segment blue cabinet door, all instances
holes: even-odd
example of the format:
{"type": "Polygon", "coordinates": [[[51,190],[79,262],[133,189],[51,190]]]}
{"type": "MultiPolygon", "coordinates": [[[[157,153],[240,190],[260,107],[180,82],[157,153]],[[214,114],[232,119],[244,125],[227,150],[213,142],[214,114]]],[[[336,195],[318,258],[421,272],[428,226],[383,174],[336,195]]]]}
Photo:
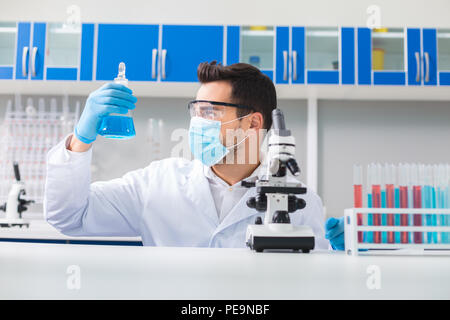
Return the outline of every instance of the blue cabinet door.
{"type": "Polygon", "coordinates": [[[420,29],[416,28],[407,28],[407,53],[408,81],[408,85],[422,85],[421,64],[421,40],[420,29]]]}
{"type": "Polygon", "coordinates": [[[155,54],[158,47],[159,29],[159,25],[140,25],[118,24],[98,24],[98,31],[97,58],[96,76],[96,80],[101,80],[108,81],[112,80],[117,76],[119,63],[124,62],[126,66],[126,77],[132,81],[156,81],[157,60],[155,54]]]}
{"type": "Polygon", "coordinates": [[[371,53],[372,49],[371,36],[371,30],[368,28],[358,28],[357,41],[358,63],[358,84],[363,85],[372,85],[372,76],[371,72],[372,68],[372,58],[371,53]]]}
{"type": "Polygon", "coordinates": [[[281,26],[276,27],[276,69],[275,76],[277,84],[289,84],[289,53],[290,55],[289,46],[289,27],[281,26]]]}
{"type": "Polygon", "coordinates": [[[0,60],[0,79],[14,79],[14,68],[17,51],[16,49],[17,45],[17,40],[18,36],[17,31],[17,23],[13,22],[0,22],[0,45],[1,49],[0,60]]]}
{"type": "Polygon", "coordinates": [[[45,43],[46,39],[46,23],[38,23],[20,22],[18,25],[17,50],[15,79],[23,79],[42,80],[44,73],[45,43]]]}
{"type": "Polygon", "coordinates": [[[46,23],[33,23],[33,34],[32,47],[30,53],[30,74],[32,80],[42,80],[44,76],[44,64],[45,56],[46,34],[46,23]]]}
{"type": "Polygon", "coordinates": [[[292,53],[291,51],[292,57],[292,78],[291,82],[297,84],[305,84],[305,27],[292,27],[292,53]]]}
{"type": "Polygon", "coordinates": [[[203,62],[211,62],[215,60],[218,63],[223,63],[223,26],[197,26],[175,25],[162,25],[162,47],[160,60],[161,66],[161,81],[188,82],[197,82],[197,69],[199,64],[203,62]]]}
{"type": "Polygon", "coordinates": [[[92,81],[93,68],[94,40],[95,28],[94,24],[83,24],[82,27],[81,51],[80,68],[80,81],[92,81]]]}
{"type": "Polygon", "coordinates": [[[354,28],[343,27],[341,30],[341,66],[342,64],[341,70],[342,74],[341,75],[341,83],[345,85],[350,85],[355,84],[355,41],[354,28]]]}
{"type": "Polygon", "coordinates": [[[307,27],[305,30],[305,49],[306,63],[306,80],[308,84],[340,84],[340,74],[339,70],[342,66],[339,60],[339,41],[341,41],[339,29],[331,27],[322,28],[320,27],[307,27]]]}
{"type": "Polygon", "coordinates": [[[423,57],[423,81],[424,85],[429,86],[437,86],[437,44],[436,29],[422,29],[423,57]]]}
{"type": "Polygon", "coordinates": [[[230,65],[232,64],[239,63],[240,61],[240,34],[241,30],[240,26],[227,26],[227,47],[226,45],[227,50],[226,65],[230,65]]]}
{"type": "MultiPolygon", "coordinates": [[[[369,85],[373,83],[375,85],[406,85],[406,74],[404,65],[397,69],[375,70],[372,69],[372,54],[375,49],[372,45],[372,37],[374,36],[372,30],[368,28],[358,28],[358,79],[358,83],[362,85],[369,85]]],[[[401,54],[405,54],[406,50],[402,47],[401,54]]],[[[402,32],[400,36],[404,36],[402,32]]]]}
{"type": "Polygon", "coordinates": [[[31,23],[27,22],[18,23],[17,47],[16,52],[17,52],[16,56],[15,79],[29,79],[29,61],[30,47],[30,43],[31,23]]]}
{"type": "Polygon", "coordinates": [[[77,27],[74,33],[68,32],[68,37],[55,40],[51,35],[53,33],[60,33],[58,24],[49,23],[47,26],[47,38],[46,80],[64,80],[75,81],[79,79],[83,81],[92,81],[93,65],[94,41],[95,25],[91,23],[82,24],[79,32],[77,27]],[[58,55],[63,56],[77,57],[76,62],[72,60],[65,65],[60,65],[62,64],[50,66],[49,64],[52,59],[50,58],[49,54],[57,46],[59,50],[58,55]],[[62,40],[65,46],[67,43],[67,48],[63,48],[60,44],[62,40]],[[74,39],[75,38],[78,45],[73,47],[74,39]],[[56,43],[56,45],[51,43],[53,39],[56,43]],[[74,37],[79,35],[80,39],[74,37]]]}

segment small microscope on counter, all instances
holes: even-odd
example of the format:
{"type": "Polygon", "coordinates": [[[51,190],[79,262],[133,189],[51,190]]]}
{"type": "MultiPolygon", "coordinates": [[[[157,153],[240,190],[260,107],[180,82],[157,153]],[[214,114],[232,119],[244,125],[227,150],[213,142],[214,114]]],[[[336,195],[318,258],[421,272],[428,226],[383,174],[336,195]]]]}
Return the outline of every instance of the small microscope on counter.
{"type": "Polygon", "coordinates": [[[295,158],[295,140],[290,131],[286,129],[284,116],[280,108],[272,111],[273,128],[269,137],[267,158],[268,162],[267,174],[255,182],[242,181],[242,186],[249,188],[256,187],[257,195],[247,200],[247,206],[261,212],[265,212],[264,221],[258,216],[255,221],[255,225],[248,225],[246,236],[246,243],[249,248],[259,253],[267,249],[277,250],[282,249],[289,249],[295,252],[301,251],[306,254],[313,249],[315,244],[314,235],[311,228],[307,226],[295,226],[291,224],[289,213],[302,209],[306,206],[305,200],[295,195],[306,194],[307,190],[300,182],[288,182],[287,169],[291,172],[293,176],[297,176],[301,173],[295,158]]]}
{"type": "Polygon", "coordinates": [[[8,195],[7,203],[0,205],[0,210],[5,211],[6,215],[4,219],[0,219],[0,227],[4,227],[23,226],[29,227],[29,221],[22,219],[22,212],[26,211],[28,206],[32,203],[34,203],[34,200],[26,200],[21,197],[26,195],[25,186],[24,182],[21,181],[19,167],[18,163],[14,161],[13,165],[15,177],[16,181],[14,182],[8,195]]]}

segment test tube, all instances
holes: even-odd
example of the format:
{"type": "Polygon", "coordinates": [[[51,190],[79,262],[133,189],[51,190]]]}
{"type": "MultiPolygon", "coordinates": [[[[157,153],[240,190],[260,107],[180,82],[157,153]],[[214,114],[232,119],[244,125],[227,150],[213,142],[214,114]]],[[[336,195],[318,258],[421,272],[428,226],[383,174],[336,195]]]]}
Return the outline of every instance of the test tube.
{"type": "MultiPolygon", "coordinates": [[[[357,208],[362,208],[363,204],[362,203],[362,166],[358,165],[354,165],[353,170],[353,175],[354,207],[357,208]]],[[[357,215],[357,223],[359,226],[363,225],[363,215],[359,212],[357,215]]],[[[361,243],[365,240],[364,239],[363,232],[359,231],[358,234],[358,242],[361,243]]]]}
{"type": "MultiPolygon", "coordinates": [[[[437,199],[438,181],[437,181],[439,173],[438,166],[436,165],[431,166],[430,164],[429,169],[430,180],[431,190],[430,195],[431,199],[430,200],[432,209],[436,209],[437,207],[437,199]]],[[[438,233],[436,232],[432,232],[431,235],[431,243],[438,243],[438,233]]],[[[431,214],[433,215],[430,215],[431,222],[431,226],[437,226],[437,215],[435,214],[431,214]]]]}
{"type": "MultiPolygon", "coordinates": [[[[450,206],[450,175],[450,165],[448,164],[447,163],[445,170],[445,180],[443,183],[444,188],[445,186],[443,197],[443,207],[449,210],[450,206]]],[[[450,226],[450,216],[449,214],[445,214],[442,218],[442,224],[445,226],[450,226]]],[[[447,232],[443,234],[444,237],[443,242],[446,243],[450,243],[450,234],[447,232]]]]}
{"type": "MultiPolygon", "coordinates": [[[[381,182],[382,178],[381,167],[380,165],[374,165],[373,169],[372,192],[372,208],[381,208],[381,182]]],[[[381,214],[375,213],[373,216],[373,226],[381,226],[381,214]]],[[[381,232],[375,230],[374,235],[374,243],[381,243],[381,232]]]]}
{"type": "MultiPolygon", "coordinates": [[[[422,187],[422,208],[432,208],[432,183],[433,185],[432,178],[431,167],[427,165],[423,165],[421,171],[423,184],[422,187]]],[[[431,214],[426,214],[422,216],[422,222],[424,226],[431,226],[432,224],[431,218],[431,214]]],[[[431,232],[424,232],[423,237],[423,243],[431,243],[432,236],[431,232]]]]}
{"type": "MultiPolygon", "coordinates": [[[[420,181],[423,176],[423,168],[420,164],[418,166],[413,164],[411,172],[411,178],[413,186],[413,208],[422,208],[422,181],[420,181]]],[[[413,214],[413,226],[422,226],[422,214],[413,214]]],[[[414,232],[413,234],[414,238],[414,242],[419,244],[423,243],[423,236],[421,232],[414,232]]]]}
{"type": "MultiPolygon", "coordinates": [[[[373,206],[372,193],[371,194],[372,188],[372,180],[373,182],[372,175],[373,168],[371,163],[367,168],[367,206],[368,208],[372,208],[373,206]]],[[[367,225],[369,226],[373,226],[373,214],[369,213],[367,215],[367,225]]],[[[373,243],[373,232],[367,232],[366,235],[366,242],[371,243],[373,243]]]]}
{"type": "MultiPolygon", "coordinates": [[[[408,185],[408,181],[409,167],[406,163],[405,165],[400,165],[399,172],[399,182],[400,204],[400,208],[409,208],[409,203],[408,196],[409,198],[408,185]]],[[[400,226],[409,226],[409,214],[400,214],[400,226]]],[[[402,230],[401,235],[401,243],[409,243],[409,233],[402,230]]]]}
{"type": "MultiPolygon", "coordinates": [[[[397,166],[392,165],[392,168],[395,179],[395,197],[394,204],[396,209],[400,208],[400,169],[401,165],[397,166]]],[[[401,226],[401,215],[399,214],[395,214],[394,217],[394,222],[395,226],[401,226]]],[[[401,243],[401,233],[399,232],[395,232],[394,235],[395,239],[395,243],[401,243]]]]}
{"type": "MultiPolygon", "coordinates": [[[[393,165],[392,168],[389,164],[385,164],[385,172],[386,194],[386,208],[395,208],[395,187],[394,182],[395,178],[393,165]]],[[[390,226],[394,226],[394,214],[387,214],[387,221],[386,225],[390,226]]],[[[394,236],[394,232],[391,231],[387,233],[387,243],[394,243],[395,241],[394,236]]]]}

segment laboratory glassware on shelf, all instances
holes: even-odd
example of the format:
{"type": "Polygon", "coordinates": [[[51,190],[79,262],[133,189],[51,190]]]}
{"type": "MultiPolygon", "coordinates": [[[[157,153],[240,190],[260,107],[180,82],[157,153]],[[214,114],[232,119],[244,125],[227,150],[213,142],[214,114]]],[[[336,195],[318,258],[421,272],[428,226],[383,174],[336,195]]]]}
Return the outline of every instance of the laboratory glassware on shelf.
{"type": "Polygon", "coordinates": [[[375,250],[417,249],[424,250],[450,250],[450,195],[449,191],[450,183],[450,164],[429,165],[409,163],[396,165],[390,164],[371,164],[367,165],[367,180],[364,186],[362,166],[355,165],[353,169],[354,175],[353,181],[354,201],[354,208],[345,209],[345,245],[347,253],[354,255],[371,253],[375,250]],[[366,193],[366,205],[364,206],[362,198],[365,189],[366,193]]]}
{"type": "Polygon", "coordinates": [[[28,98],[25,109],[22,104],[20,95],[16,95],[14,109],[12,100],[8,100],[3,123],[0,123],[0,202],[6,201],[9,192],[15,180],[14,174],[11,169],[15,161],[20,165],[22,182],[26,185],[27,197],[34,200],[38,203],[42,203],[43,199],[46,170],[46,156],[48,151],[74,129],[79,116],[80,108],[80,102],[76,103],[74,111],[70,110],[67,96],[62,97],[62,104],[59,108],[56,98],[51,98],[49,108],[46,105],[44,98],[38,98],[38,108],[34,107],[33,99],[28,98]]]}
{"type": "MultiPolygon", "coordinates": [[[[120,139],[129,139],[135,137],[136,134],[131,110],[128,110],[128,113],[124,115],[118,114],[111,114],[103,118],[100,128],[99,134],[107,138],[120,139]]],[[[128,80],[125,75],[125,62],[120,62],[118,70],[118,74],[114,81],[115,83],[123,85],[128,87],[128,80]]]]}
{"type": "Polygon", "coordinates": [[[164,123],[162,119],[149,118],[147,128],[147,141],[151,147],[149,149],[150,161],[161,160],[162,158],[162,139],[164,136],[164,123]]]}

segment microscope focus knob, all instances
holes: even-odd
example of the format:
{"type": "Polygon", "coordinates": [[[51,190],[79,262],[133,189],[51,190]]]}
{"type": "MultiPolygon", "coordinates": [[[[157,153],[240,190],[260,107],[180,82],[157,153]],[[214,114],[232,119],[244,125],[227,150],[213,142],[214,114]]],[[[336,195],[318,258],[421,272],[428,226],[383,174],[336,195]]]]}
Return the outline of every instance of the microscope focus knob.
{"type": "Polygon", "coordinates": [[[255,198],[256,200],[256,207],[255,209],[259,212],[263,212],[267,210],[267,196],[264,194],[260,193],[258,194],[257,194],[255,198]]]}
{"type": "Polygon", "coordinates": [[[305,208],[306,204],[305,200],[301,198],[298,198],[294,195],[289,195],[288,200],[288,212],[291,213],[301,209],[305,208]]]}
{"type": "Polygon", "coordinates": [[[255,209],[256,207],[256,201],[255,197],[250,197],[246,202],[247,206],[250,208],[255,209]]]}
{"type": "Polygon", "coordinates": [[[297,198],[297,202],[296,200],[297,206],[297,210],[298,210],[302,209],[306,207],[306,203],[304,199],[300,198],[297,198]]]}
{"type": "Polygon", "coordinates": [[[262,218],[260,217],[256,217],[255,222],[256,225],[262,225],[263,223],[262,218]]]}
{"type": "Polygon", "coordinates": [[[259,193],[254,197],[250,197],[246,202],[247,206],[250,208],[255,209],[259,212],[261,212],[266,211],[267,207],[267,197],[265,194],[259,193]]]}

